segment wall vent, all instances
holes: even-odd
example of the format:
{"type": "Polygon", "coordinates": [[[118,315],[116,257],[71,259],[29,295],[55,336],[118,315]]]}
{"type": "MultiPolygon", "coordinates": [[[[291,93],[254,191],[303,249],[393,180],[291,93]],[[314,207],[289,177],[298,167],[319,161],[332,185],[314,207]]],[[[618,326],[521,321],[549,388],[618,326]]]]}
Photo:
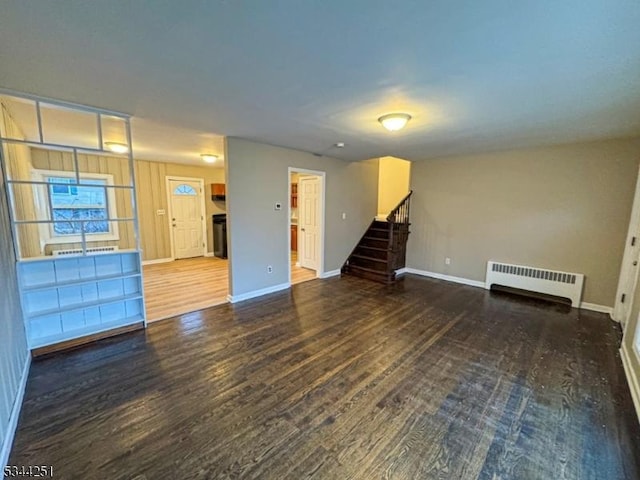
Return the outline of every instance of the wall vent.
{"type": "Polygon", "coordinates": [[[553,295],[570,299],[573,307],[578,308],[581,301],[584,278],[582,274],[550,270],[528,266],[518,265],[489,261],[487,265],[486,288],[490,289],[492,285],[496,285],[521,289],[544,294],[553,295]]]}
{"type": "MultiPolygon", "coordinates": [[[[91,247],[86,249],[87,254],[95,254],[108,253],[118,251],[119,248],[116,246],[105,246],[103,247],[91,247]]],[[[59,250],[52,251],[53,256],[59,257],[60,256],[73,256],[82,255],[83,251],[82,249],[63,249],[59,250]]]]}

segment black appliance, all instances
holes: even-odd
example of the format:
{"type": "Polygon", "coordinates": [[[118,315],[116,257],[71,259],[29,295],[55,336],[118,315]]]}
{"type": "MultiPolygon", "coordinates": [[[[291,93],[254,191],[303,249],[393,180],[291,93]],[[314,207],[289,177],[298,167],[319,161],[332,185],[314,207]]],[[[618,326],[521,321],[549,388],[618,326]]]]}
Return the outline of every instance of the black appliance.
{"type": "Polygon", "coordinates": [[[213,224],[214,255],[214,256],[220,258],[227,259],[227,233],[226,214],[215,214],[212,216],[213,224]]]}

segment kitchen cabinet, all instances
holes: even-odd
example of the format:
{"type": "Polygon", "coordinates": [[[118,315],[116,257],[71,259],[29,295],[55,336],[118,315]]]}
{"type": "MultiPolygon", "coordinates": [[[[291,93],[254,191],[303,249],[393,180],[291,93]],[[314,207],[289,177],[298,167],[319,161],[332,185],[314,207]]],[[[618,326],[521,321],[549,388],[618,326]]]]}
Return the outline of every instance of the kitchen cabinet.
{"type": "Polygon", "coordinates": [[[216,183],[212,183],[214,184],[211,184],[211,194],[212,200],[224,200],[225,198],[226,192],[226,188],[225,184],[216,183]]]}
{"type": "Polygon", "coordinates": [[[291,207],[293,208],[297,208],[298,204],[298,184],[296,183],[292,183],[291,186],[291,207]]]}
{"type": "Polygon", "coordinates": [[[291,225],[290,227],[291,241],[291,251],[296,251],[297,253],[297,225],[291,225]]]}

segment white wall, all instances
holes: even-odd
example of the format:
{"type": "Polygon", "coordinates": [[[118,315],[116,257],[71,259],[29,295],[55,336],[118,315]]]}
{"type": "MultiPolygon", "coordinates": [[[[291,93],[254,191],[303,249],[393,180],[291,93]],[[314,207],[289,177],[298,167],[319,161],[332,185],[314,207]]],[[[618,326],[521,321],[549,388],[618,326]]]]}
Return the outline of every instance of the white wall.
{"type": "Polygon", "coordinates": [[[18,410],[26,367],[27,369],[29,355],[18,293],[15,260],[9,221],[4,173],[0,171],[0,469],[6,465],[18,410]]]}
{"type": "Polygon", "coordinates": [[[640,139],[622,139],[418,161],[412,163],[411,181],[414,192],[411,203],[411,232],[408,247],[407,265],[413,268],[480,281],[485,281],[486,261],[491,260],[580,273],[586,276],[583,301],[611,307],[614,301],[640,158],[640,139]],[[451,265],[445,265],[445,257],[451,258],[451,265]]]}
{"type": "Polygon", "coordinates": [[[327,157],[317,157],[311,154],[229,137],[226,141],[225,163],[227,184],[227,205],[229,236],[230,266],[230,291],[233,296],[289,283],[287,240],[290,230],[287,214],[288,196],[289,166],[326,172],[326,210],[325,271],[332,271],[340,268],[376,214],[377,204],[378,160],[350,163],[327,157]],[[277,211],[273,208],[276,202],[282,203],[282,210],[277,211]],[[267,273],[267,265],[273,265],[273,273],[267,273]],[[342,212],[346,212],[347,218],[342,220],[342,212]]]}
{"type": "Polygon", "coordinates": [[[0,366],[0,468],[6,464],[16,420],[15,416],[19,408],[17,404],[21,391],[24,373],[29,356],[17,288],[15,262],[9,229],[6,200],[3,181],[0,194],[0,366]]]}
{"type": "Polygon", "coordinates": [[[410,189],[411,163],[412,162],[390,156],[379,158],[378,204],[378,217],[385,217],[391,212],[408,193],[410,189]]]}

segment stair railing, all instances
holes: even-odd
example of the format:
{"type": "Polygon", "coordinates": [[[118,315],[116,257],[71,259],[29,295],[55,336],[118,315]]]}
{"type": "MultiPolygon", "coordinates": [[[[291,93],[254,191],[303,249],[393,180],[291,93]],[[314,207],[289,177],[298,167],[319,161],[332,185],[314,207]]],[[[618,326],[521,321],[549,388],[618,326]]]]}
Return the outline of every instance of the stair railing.
{"type": "Polygon", "coordinates": [[[410,201],[413,191],[410,191],[389,214],[387,217],[389,232],[389,242],[388,246],[390,253],[390,258],[388,264],[388,268],[392,271],[405,267],[406,263],[406,245],[409,233],[410,201]]]}

